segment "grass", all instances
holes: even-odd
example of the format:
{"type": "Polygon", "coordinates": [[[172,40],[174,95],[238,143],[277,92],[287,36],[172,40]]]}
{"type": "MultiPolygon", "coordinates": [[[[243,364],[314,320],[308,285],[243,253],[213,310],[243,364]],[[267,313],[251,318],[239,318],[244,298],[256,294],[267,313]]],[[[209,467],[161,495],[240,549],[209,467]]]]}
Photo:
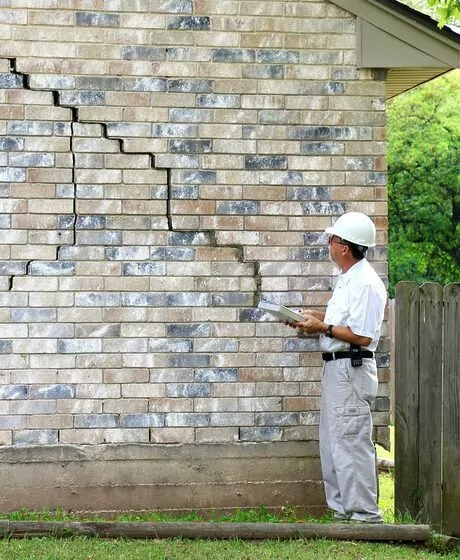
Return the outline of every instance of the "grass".
{"type": "MultiPolygon", "coordinates": [[[[217,540],[189,540],[180,538],[164,540],[100,539],[81,537],[61,539],[51,537],[16,540],[8,538],[0,539],[0,560],[108,560],[217,560],[375,560],[397,560],[460,559],[460,552],[446,550],[443,541],[433,536],[429,543],[418,545],[387,543],[335,541],[323,539],[296,539],[284,541],[269,540],[265,541],[217,540]]],[[[277,514],[267,510],[264,506],[254,509],[241,509],[232,514],[222,515],[215,512],[206,516],[206,521],[249,522],[331,522],[331,516],[326,515],[319,519],[307,518],[294,508],[285,508],[277,514]]],[[[380,489],[380,505],[385,522],[393,523],[394,483],[393,473],[379,475],[380,489]]],[[[195,511],[179,517],[162,513],[151,512],[143,514],[126,514],[117,516],[116,521],[204,521],[195,511]]],[[[54,511],[31,512],[22,510],[5,516],[11,520],[47,520],[62,521],[81,520],[81,516],[73,515],[60,510],[54,511]]],[[[377,456],[392,458],[392,454],[379,447],[377,456]]],[[[103,518],[92,516],[84,519],[95,521],[103,518]]]]}

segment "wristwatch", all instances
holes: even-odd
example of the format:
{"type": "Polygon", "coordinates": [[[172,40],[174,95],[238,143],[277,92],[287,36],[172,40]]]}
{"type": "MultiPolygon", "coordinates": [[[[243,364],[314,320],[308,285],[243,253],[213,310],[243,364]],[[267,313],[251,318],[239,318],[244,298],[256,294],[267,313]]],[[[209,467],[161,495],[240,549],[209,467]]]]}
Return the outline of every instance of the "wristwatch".
{"type": "Polygon", "coordinates": [[[333,338],[333,335],[332,330],[334,326],[335,325],[329,324],[325,333],[325,336],[331,338],[333,338]]]}

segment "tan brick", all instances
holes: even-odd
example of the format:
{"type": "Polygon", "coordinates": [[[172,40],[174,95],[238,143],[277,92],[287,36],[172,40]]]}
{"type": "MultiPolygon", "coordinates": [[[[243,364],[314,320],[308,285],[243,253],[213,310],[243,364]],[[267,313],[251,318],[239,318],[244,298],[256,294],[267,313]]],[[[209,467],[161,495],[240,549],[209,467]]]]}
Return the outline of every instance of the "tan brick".
{"type": "Polygon", "coordinates": [[[230,442],[234,442],[239,440],[239,429],[236,427],[230,427],[228,428],[197,428],[196,430],[195,441],[198,443],[207,443],[230,442]]]}
{"type": "Polygon", "coordinates": [[[58,414],[54,415],[50,414],[42,414],[40,415],[31,415],[27,417],[27,429],[69,429],[73,428],[73,416],[69,414],[58,414]]]}
{"type": "Polygon", "coordinates": [[[32,214],[71,214],[74,212],[73,207],[73,201],[70,199],[52,199],[46,200],[30,199],[28,202],[28,211],[32,214]]]}
{"type": "Polygon", "coordinates": [[[32,168],[27,171],[27,178],[28,182],[33,183],[37,182],[40,183],[72,183],[72,169],[33,168],[32,168]]]}
{"type": "Polygon", "coordinates": [[[283,410],[288,411],[304,411],[319,410],[320,402],[320,397],[308,397],[300,396],[298,397],[283,397],[283,410]]]}
{"type": "Polygon", "coordinates": [[[155,428],[150,430],[150,439],[151,443],[179,443],[183,444],[188,443],[194,443],[195,439],[195,428],[155,428]]]}
{"type": "Polygon", "coordinates": [[[103,401],[103,413],[116,413],[120,414],[139,413],[144,413],[148,411],[148,401],[145,399],[108,399],[103,401]]]}

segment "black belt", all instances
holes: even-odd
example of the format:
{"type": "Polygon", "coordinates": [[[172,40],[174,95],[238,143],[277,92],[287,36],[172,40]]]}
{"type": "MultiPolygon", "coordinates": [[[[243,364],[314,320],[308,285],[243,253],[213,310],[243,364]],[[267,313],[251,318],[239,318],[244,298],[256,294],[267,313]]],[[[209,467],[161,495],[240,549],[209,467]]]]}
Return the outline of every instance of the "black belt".
{"type": "MultiPolygon", "coordinates": [[[[327,353],[322,353],[322,359],[327,362],[338,359],[347,358],[352,358],[352,353],[348,351],[337,351],[339,352],[327,353]]],[[[360,352],[362,358],[374,358],[374,352],[364,350],[360,352]]]]}

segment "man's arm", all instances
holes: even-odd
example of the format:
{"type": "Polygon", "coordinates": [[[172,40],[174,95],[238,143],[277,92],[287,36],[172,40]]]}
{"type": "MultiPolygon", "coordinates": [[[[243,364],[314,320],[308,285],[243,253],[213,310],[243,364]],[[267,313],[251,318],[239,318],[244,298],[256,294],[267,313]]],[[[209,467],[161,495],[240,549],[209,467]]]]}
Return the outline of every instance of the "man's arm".
{"type": "MultiPolygon", "coordinates": [[[[367,347],[372,342],[372,338],[356,335],[348,326],[334,326],[332,330],[333,338],[356,345],[367,347]]],[[[293,325],[309,334],[326,333],[328,325],[318,318],[312,315],[307,315],[304,321],[296,323],[293,325]]]]}

